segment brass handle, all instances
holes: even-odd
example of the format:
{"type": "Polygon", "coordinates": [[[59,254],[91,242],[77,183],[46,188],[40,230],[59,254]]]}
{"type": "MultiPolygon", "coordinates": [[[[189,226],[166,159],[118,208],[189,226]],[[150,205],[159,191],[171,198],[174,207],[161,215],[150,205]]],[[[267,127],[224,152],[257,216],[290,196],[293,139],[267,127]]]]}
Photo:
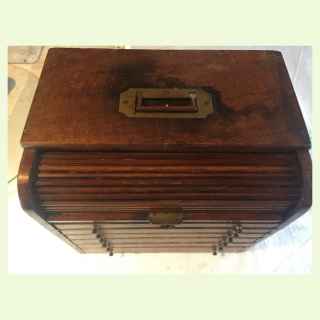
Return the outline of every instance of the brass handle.
{"type": "Polygon", "coordinates": [[[182,93],[174,91],[164,90],[159,90],[151,92],[138,91],[137,93],[136,106],[135,111],[138,112],[189,112],[193,113],[198,111],[196,91],[184,92],[182,93]]]}
{"type": "Polygon", "coordinates": [[[201,89],[191,88],[188,89],[174,88],[161,89],[163,88],[132,88],[121,93],[120,98],[119,111],[129,117],[146,118],[206,118],[209,114],[213,112],[213,106],[211,94],[201,89]]]}
{"type": "Polygon", "coordinates": [[[163,226],[173,226],[177,224],[180,224],[183,220],[183,213],[184,212],[180,211],[164,210],[166,211],[153,212],[149,214],[149,221],[153,224],[155,224],[163,226]]]}

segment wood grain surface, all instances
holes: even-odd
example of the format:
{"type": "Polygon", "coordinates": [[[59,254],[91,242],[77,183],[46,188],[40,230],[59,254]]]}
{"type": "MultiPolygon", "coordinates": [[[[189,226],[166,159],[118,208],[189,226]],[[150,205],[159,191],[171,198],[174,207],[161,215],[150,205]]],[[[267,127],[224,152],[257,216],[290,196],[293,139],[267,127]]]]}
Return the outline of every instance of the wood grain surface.
{"type": "Polygon", "coordinates": [[[22,146],[27,147],[58,148],[67,150],[74,149],[120,151],[207,151],[228,150],[290,150],[298,148],[308,148],[310,143],[303,119],[281,53],[273,51],[205,51],[131,50],[54,48],[49,50],[22,139],[22,146]],[[149,119],[129,118],[118,112],[119,99],[120,93],[130,88],[203,88],[211,94],[215,105],[215,111],[206,119],[149,119]]]}

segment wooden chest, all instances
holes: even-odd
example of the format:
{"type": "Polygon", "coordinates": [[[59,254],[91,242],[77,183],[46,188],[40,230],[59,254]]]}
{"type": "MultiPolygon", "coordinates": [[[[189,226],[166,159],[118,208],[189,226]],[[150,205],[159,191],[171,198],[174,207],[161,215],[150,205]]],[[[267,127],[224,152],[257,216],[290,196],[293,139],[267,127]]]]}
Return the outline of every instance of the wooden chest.
{"type": "Polygon", "coordinates": [[[297,218],[311,206],[311,163],[309,154],[310,140],[281,53],[273,51],[202,51],[75,49],[54,48],[49,51],[22,138],[24,153],[18,176],[19,195],[23,208],[44,225],[80,252],[88,253],[167,252],[237,252],[245,250],[260,240],[297,218]]]}

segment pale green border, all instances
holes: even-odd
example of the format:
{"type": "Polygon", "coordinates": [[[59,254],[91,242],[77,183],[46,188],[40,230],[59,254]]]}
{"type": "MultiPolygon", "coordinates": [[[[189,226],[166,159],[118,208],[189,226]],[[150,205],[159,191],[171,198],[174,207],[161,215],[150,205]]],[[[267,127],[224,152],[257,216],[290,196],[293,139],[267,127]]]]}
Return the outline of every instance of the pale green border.
{"type": "MultiPolygon", "coordinates": [[[[6,51],[9,44],[91,45],[120,44],[149,45],[209,45],[313,45],[313,123],[314,187],[319,181],[317,166],[319,159],[318,139],[319,135],[319,89],[319,57],[320,52],[319,33],[319,7],[315,6],[316,1],[234,1],[207,2],[199,1],[114,1],[26,1],[11,1],[1,5],[1,49],[0,53],[1,101],[1,181],[1,270],[0,289],[2,294],[0,312],[1,319],[91,319],[95,318],[124,319],[146,318],[150,319],[242,319],[315,319],[319,313],[318,302],[320,284],[318,255],[314,254],[312,275],[306,276],[178,276],[156,276],[152,277],[132,276],[105,277],[101,276],[21,276],[7,275],[6,256],[7,246],[6,199],[7,189],[5,172],[7,167],[6,155],[7,147],[6,121],[7,115],[7,78],[6,51]]],[[[317,216],[319,209],[319,197],[314,196],[313,217],[314,232],[313,241],[314,252],[318,252],[319,236],[319,220],[317,216]]]]}

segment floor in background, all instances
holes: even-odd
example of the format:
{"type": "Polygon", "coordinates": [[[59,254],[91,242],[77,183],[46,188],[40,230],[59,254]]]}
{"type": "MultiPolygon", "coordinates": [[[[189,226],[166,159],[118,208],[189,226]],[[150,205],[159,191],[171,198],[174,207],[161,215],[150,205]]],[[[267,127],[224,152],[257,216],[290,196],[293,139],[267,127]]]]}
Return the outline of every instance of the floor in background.
{"type": "MultiPolygon", "coordinates": [[[[40,57],[34,58],[39,50],[20,48],[14,57],[19,64],[9,64],[9,77],[13,80],[9,100],[9,165],[8,206],[8,226],[9,230],[8,267],[9,272],[27,274],[86,274],[169,273],[221,273],[266,274],[274,273],[285,274],[303,274],[311,272],[312,260],[311,229],[311,210],[286,228],[244,253],[214,256],[209,254],[136,254],[116,255],[112,257],[101,255],[80,255],[62,241],[53,235],[31,218],[21,209],[18,198],[15,177],[21,157],[21,149],[19,145],[19,140],[48,48],[42,48],[40,57]],[[28,62],[20,64],[23,59],[28,62]],[[35,63],[30,63],[34,59],[35,63]]],[[[292,81],[310,134],[311,134],[311,47],[269,47],[271,49],[282,51],[292,81]]],[[[263,49],[267,47],[247,47],[245,49],[263,49]]],[[[217,47],[205,48],[210,49],[219,49],[217,47]]]]}

